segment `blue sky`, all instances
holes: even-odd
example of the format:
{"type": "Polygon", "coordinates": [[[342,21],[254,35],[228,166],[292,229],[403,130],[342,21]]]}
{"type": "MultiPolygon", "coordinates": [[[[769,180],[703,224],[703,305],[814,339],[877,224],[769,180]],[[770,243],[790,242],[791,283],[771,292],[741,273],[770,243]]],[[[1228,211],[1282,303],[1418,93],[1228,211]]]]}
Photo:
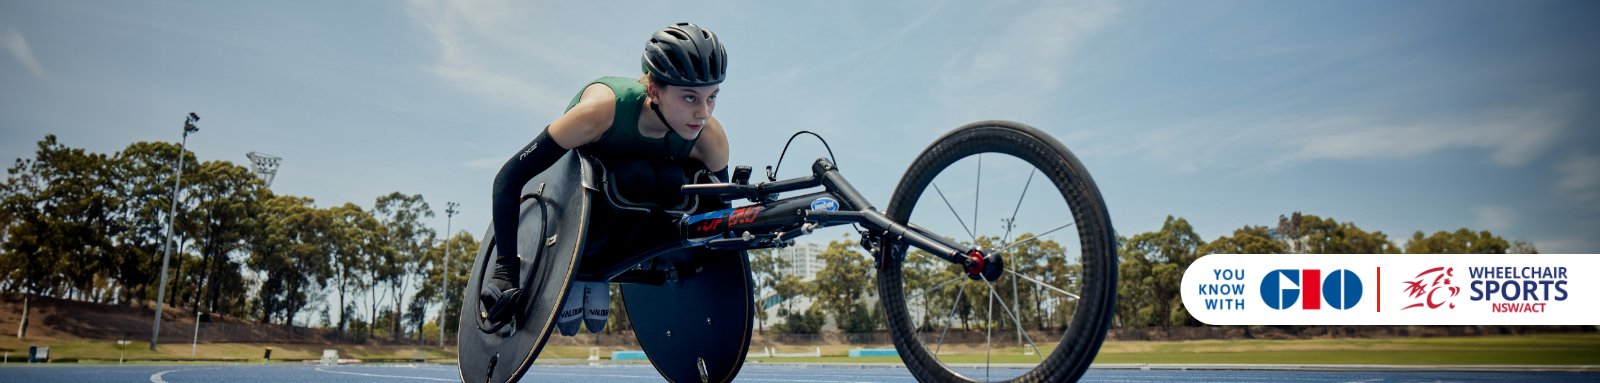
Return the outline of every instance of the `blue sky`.
{"type": "MultiPolygon", "coordinates": [[[[810,129],[828,138],[846,174],[867,197],[884,202],[911,159],[938,135],[964,123],[984,119],[1014,119],[1042,128],[1071,147],[1093,172],[1122,234],[1156,230],[1167,214],[1188,218],[1207,240],[1296,211],[1339,218],[1402,240],[1415,230],[1487,229],[1510,239],[1532,240],[1544,252],[1600,252],[1600,121],[1595,90],[1600,89],[1600,5],[1585,1],[1359,1],[765,2],[334,1],[330,2],[0,1],[0,160],[31,156],[36,141],[52,133],[71,146],[109,153],[143,140],[177,141],[185,113],[200,113],[202,130],[187,143],[203,159],[245,162],[245,152],[259,151],[284,157],[274,190],[316,199],[320,207],[352,202],[367,206],[387,192],[422,193],[440,215],[430,222],[443,231],[445,200],[463,204],[454,229],[481,233],[488,223],[489,185],[499,165],[561,113],[566,101],[588,81],[603,75],[636,76],[640,50],[650,33],[674,21],[694,21],[717,32],[730,50],[730,70],[715,114],[728,127],[734,164],[770,165],[791,132],[810,129]]],[[[805,161],[823,154],[820,145],[802,139],[793,149],[784,176],[799,176],[805,161]]]]}

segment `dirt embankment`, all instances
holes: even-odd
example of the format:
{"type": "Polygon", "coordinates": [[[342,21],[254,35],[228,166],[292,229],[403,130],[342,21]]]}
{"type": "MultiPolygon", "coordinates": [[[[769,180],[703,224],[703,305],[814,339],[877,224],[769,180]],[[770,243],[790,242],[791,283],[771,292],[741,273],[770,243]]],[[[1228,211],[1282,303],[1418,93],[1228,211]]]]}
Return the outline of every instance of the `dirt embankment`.
{"type": "MultiPolygon", "coordinates": [[[[135,305],[113,305],[35,296],[28,297],[28,318],[27,337],[33,339],[150,340],[155,307],[147,302],[135,305]]],[[[259,324],[252,321],[212,314],[200,327],[200,339],[205,342],[319,342],[323,331],[303,328],[259,324]]],[[[190,341],[195,335],[195,314],[192,309],[168,307],[163,309],[161,341],[190,341]]],[[[0,293],[0,331],[12,336],[16,334],[23,317],[24,298],[21,294],[0,293]]]]}

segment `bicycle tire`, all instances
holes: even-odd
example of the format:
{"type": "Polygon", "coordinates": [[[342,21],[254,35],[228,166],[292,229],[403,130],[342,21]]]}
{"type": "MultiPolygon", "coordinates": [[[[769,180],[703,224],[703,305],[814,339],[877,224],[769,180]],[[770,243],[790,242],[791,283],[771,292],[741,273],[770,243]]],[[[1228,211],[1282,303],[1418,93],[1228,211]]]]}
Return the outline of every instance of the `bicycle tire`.
{"type": "MultiPolygon", "coordinates": [[[[886,212],[893,221],[907,225],[918,200],[937,175],[958,160],[980,153],[1004,153],[1033,165],[1055,186],[1068,206],[1075,221],[1082,259],[1082,289],[1067,329],[1051,354],[1027,372],[1008,380],[1018,382],[1058,382],[1079,380],[1098,352],[1110,325],[1115,305],[1117,270],[1116,237],[1100,191],[1081,162],[1062,144],[1036,128],[1010,121],[980,121],[952,130],[930,144],[909,167],[896,189],[886,212]]],[[[944,363],[918,338],[912,312],[906,305],[902,268],[907,248],[886,237],[880,251],[888,252],[879,257],[878,289],[894,344],[908,370],[920,381],[977,381],[960,374],[944,363]]]]}

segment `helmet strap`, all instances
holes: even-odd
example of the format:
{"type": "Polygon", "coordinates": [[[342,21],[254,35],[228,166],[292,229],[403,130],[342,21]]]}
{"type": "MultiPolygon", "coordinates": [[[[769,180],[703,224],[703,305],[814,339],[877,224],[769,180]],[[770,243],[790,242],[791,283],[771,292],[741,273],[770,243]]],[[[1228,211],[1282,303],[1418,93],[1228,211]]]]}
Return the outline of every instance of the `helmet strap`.
{"type": "MultiPolygon", "coordinates": [[[[651,101],[649,105],[653,112],[667,129],[666,136],[662,137],[664,151],[668,153],[669,159],[676,159],[669,145],[671,135],[677,134],[666,120],[663,114],[660,110],[657,102],[651,101]]],[[[693,139],[688,140],[690,146],[692,147],[694,142],[698,141],[698,135],[693,139]]]]}
{"type": "Polygon", "coordinates": [[[670,157],[672,152],[669,145],[670,137],[671,135],[676,134],[669,123],[665,119],[664,115],[660,110],[657,102],[651,101],[649,105],[653,112],[667,129],[666,135],[662,137],[663,149],[668,155],[670,157]]]}
{"type": "Polygon", "coordinates": [[[654,101],[649,102],[650,107],[654,113],[662,123],[664,127],[668,128],[668,134],[672,134],[674,132],[670,124],[666,121],[664,116],[662,112],[660,111],[658,103],[654,101]]]}

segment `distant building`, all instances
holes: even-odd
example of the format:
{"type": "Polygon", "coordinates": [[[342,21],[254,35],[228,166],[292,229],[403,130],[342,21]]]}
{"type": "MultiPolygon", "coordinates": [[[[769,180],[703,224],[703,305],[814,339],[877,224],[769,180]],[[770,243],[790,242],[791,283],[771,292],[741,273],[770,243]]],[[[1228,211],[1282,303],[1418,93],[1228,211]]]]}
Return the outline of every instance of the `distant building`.
{"type": "MultiPolygon", "coordinates": [[[[826,263],[819,256],[827,249],[827,245],[812,243],[799,243],[793,246],[773,249],[774,253],[786,262],[787,266],[779,270],[779,278],[795,276],[806,282],[814,281],[818,272],[822,270],[826,263]]],[[[790,310],[802,312],[810,308],[815,302],[813,298],[804,296],[796,298],[780,296],[770,290],[759,292],[757,299],[768,315],[767,326],[782,321],[778,311],[786,307],[790,310]]],[[[876,286],[869,286],[864,297],[869,308],[877,305],[876,286]]],[[[829,317],[822,328],[829,329],[837,329],[834,319],[829,317]]]]}
{"type": "Polygon", "coordinates": [[[814,243],[801,243],[791,247],[773,249],[774,253],[786,262],[789,266],[779,271],[781,276],[796,276],[805,281],[814,280],[817,273],[823,268],[824,264],[820,257],[826,246],[814,243]]]}

